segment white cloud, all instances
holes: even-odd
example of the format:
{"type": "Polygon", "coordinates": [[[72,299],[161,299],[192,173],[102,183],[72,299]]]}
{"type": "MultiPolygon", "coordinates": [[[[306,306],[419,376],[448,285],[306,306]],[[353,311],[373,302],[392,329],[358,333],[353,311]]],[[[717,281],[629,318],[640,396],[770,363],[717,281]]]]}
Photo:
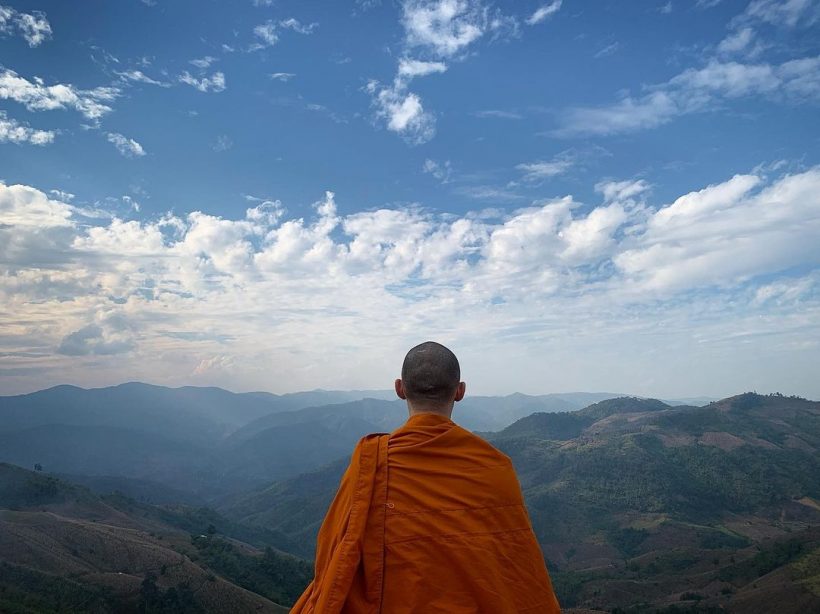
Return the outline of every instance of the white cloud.
{"type": "Polygon", "coordinates": [[[20,12],[13,8],[0,5],[0,34],[7,34],[16,31],[24,38],[30,47],[36,47],[52,36],[52,29],[44,13],[40,11],[34,11],[31,13],[26,13],[20,12]]]}
{"type": "Polygon", "coordinates": [[[579,107],[568,109],[561,118],[561,125],[554,133],[558,136],[585,135],[608,135],[657,127],[679,116],[711,109],[721,100],[751,96],[764,96],[773,101],[790,103],[815,102],[820,99],[820,56],[789,61],[779,65],[762,64],[747,64],[731,61],[712,60],[700,69],[687,69],[663,84],[648,88],[649,92],[640,97],[626,96],[612,105],[596,107],[579,107]]]}
{"type": "Polygon", "coordinates": [[[233,142],[228,135],[219,135],[216,140],[212,146],[212,149],[217,152],[221,152],[229,150],[233,147],[233,142]]]}
{"type": "Polygon", "coordinates": [[[267,47],[273,46],[277,43],[279,38],[277,33],[275,24],[270,20],[265,23],[255,26],[253,32],[256,37],[262,41],[256,44],[251,47],[251,50],[260,49],[267,47]]]}
{"type": "Polygon", "coordinates": [[[142,157],[146,153],[141,145],[133,139],[128,138],[118,133],[107,132],[106,135],[107,140],[115,146],[121,155],[128,157],[142,157]]]}
{"type": "Polygon", "coordinates": [[[224,73],[218,71],[214,73],[209,77],[203,77],[199,79],[194,77],[185,70],[178,78],[180,82],[185,83],[194,87],[201,92],[223,92],[226,88],[226,82],[224,73]]]}
{"type": "Polygon", "coordinates": [[[399,61],[398,75],[403,78],[410,79],[417,77],[446,72],[447,68],[446,64],[442,62],[430,62],[404,58],[399,61]]]}
{"type": "Polygon", "coordinates": [[[119,97],[120,91],[117,87],[100,87],[89,90],[81,90],[70,84],[58,84],[47,86],[42,79],[36,77],[31,82],[10,69],[0,70],[0,98],[13,100],[22,104],[32,111],[39,111],[70,108],[75,109],[88,119],[96,120],[113,110],[107,103],[119,97]]]}
{"type": "Polygon", "coordinates": [[[212,56],[204,56],[204,57],[191,60],[189,63],[200,69],[204,70],[210,67],[216,60],[218,59],[212,56]]]}
{"type": "Polygon", "coordinates": [[[385,120],[388,130],[398,133],[409,143],[417,145],[429,141],[435,134],[435,118],[433,114],[426,111],[419,96],[411,92],[407,92],[403,83],[397,80],[392,86],[384,87],[374,80],[368,83],[366,90],[372,97],[372,103],[378,118],[385,120]]]}
{"type": "Polygon", "coordinates": [[[271,20],[265,22],[254,27],[253,32],[259,41],[251,45],[249,51],[255,51],[276,45],[279,40],[279,28],[290,30],[303,35],[311,35],[319,25],[318,23],[303,24],[298,20],[294,18],[290,18],[281,20],[277,23],[271,20]]]}
{"type": "Polygon", "coordinates": [[[575,163],[573,158],[567,151],[548,161],[538,161],[527,163],[518,164],[516,168],[523,173],[523,180],[529,182],[537,182],[566,173],[575,163]]]}
{"type": "Polygon", "coordinates": [[[535,25],[542,22],[550,16],[557,12],[562,7],[562,0],[553,0],[553,2],[542,6],[537,9],[526,21],[528,25],[535,25]]]}
{"type": "Polygon", "coordinates": [[[33,129],[28,126],[8,117],[5,111],[0,111],[0,143],[17,143],[15,144],[27,143],[37,145],[44,145],[52,143],[56,132],[44,130],[33,129]]]}
{"type": "Polygon", "coordinates": [[[620,43],[616,41],[602,48],[596,52],[593,56],[596,59],[598,59],[612,55],[619,49],[620,43]]]}
{"type": "Polygon", "coordinates": [[[449,160],[442,163],[439,163],[431,159],[426,159],[422,167],[423,172],[431,175],[443,183],[448,183],[452,172],[451,164],[449,160]]]}
{"type": "MultiPolygon", "coordinates": [[[[768,333],[748,346],[777,353],[776,345],[816,335],[820,303],[820,245],[820,167],[770,179],[756,174],[743,175],[652,205],[644,180],[599,182],[604,204],[589,206],[569,196],[536,202],[518,211],[440,215],[415,205],[342,214],[330,192],[304,217],[288,216],[278,200],[249,198],[252,207],[232,220],[200,212],[142,220],[86,219],[77,208],[31,187],[0,185],[0,296],[6,308],[1,316],[0,352],[24,352],[36,347],[59,381],[81,377],[117,381],[128,377],[180,384],[197,369],[224,384],[242,388],[306,389],[323,374],[337,378],[323,384],[345,387],[374,386],[396,366],[380,364],[423,334],[462,349],[472,379],[490,376],[504,364],[504,385],[516,388],[535,375],[558,369],[558,378],[538,386],[615,385],[630,373],[650,371],[674,381],[684,364],[706,366],[698,381],[712,381],[709,372],[738,352],[726,339],[758,328],[768,333]],[[166,330],[218,332],[221,341],[166,336],[166,330]],[[89,368],[96,356],[116,353],[124,358],[89,368]],[[595,375],[595,363],[612,364],[616,373],[595,375]],[[490,342],[500,361],[484,367],[490,342]],[[695,345],[699,361],[688,349],[695,345]]],[[[10,386],[39,388],[49,383],[39,376],[14,380],[10,386]]],[[[788,365],[807,377],[814,354],[788,365]]],[[[429,160],[424,169],[435,174],[448,166],[429,160]]]]}
{"type": "Polygon", "coordinates": [[[643,180],[626,180],[624,181],[610,181],[600,182],[595,185],[595,190],[603,195],[606,202],[617,201],[623,201],[644,193],[649,190],[649,185],[643,180]]]}
{"type": "Polygon", "coordinates": [[[285,82],[291,79],[296,76],[295,73],[279,72],[269,74],[271,79],[282,81],[285,82]]]}
{"type": "Polygon", "coordinates": [[[754,38],[754,30],[750,27],[745,27],[726,36],[721,42],[718,47],[718,51],[722,53],[736,53],[748,48],[754,38]]]}
{"type": "Polygon", "coordinates": [[[116,74],[126,81],[143,83],[165,87],[170,87],[171,84],[153,79],[139,70],[132,70],[128,71],[116,72],[116,74]]]}
{"type": "Polygon", "coordinates": [[[308,35],[313,33],[313,31],[320,25],[317,23],[303,24],[294,18],[289,18],[279,22],[280,26],[286,29],[289,29],[298,33],[308,35]]]}
{"type": "Polygon", "coordinates": [[[425,48],[444,58],[456,55],[483,35],[487,27],[487,10],[480,2],[472,0],[406,0],[403,5],[403,14],[402,19],[408,46],[425,48]]]}
{"type": "Polygon", "coordinates": [[[752,0],[745,11],[744,17],[755,19],[775,25],[785,25],[789,27],[795,27],[802,18],[806,17],[809,11],[814,10],[814,14],[806,23],[816,21],[817,15],[817,7],[814,0],[752,0]]]}
{"type": "Polygon", "coordinates": [[[385,86],[371,79],[365,89],[372,96],[372,105],[376,112],[376,117],[386,121],[388,129],[401,135],[408,143],[417,144],[429,141],[435,134],[435,115],[425,110],[420,95],[408,91],[408,84],[415,78],[447,71],[447,64],[441,60],[461,59],[469,46],[487,33],[492,34],[492,40],[505,36],[515,36],[518,32],[518,21],[497,11],[493,12],[479,0],[405,0],[402,5],[402,24],[405,32],[404,45],[406,54],[412,51],[427,55],[431,60],[411,58],[406,55],[400,59],[396,75],[391,86],[385,86]]]}
{"type": "Polygon", "coordinates": [[[476,117],[485,118],[514,119],[523,119],[523,115],[519,113],[511,111],[489,109],[491,110],[487,110],[477,111],[472,114],[476,117]]]}

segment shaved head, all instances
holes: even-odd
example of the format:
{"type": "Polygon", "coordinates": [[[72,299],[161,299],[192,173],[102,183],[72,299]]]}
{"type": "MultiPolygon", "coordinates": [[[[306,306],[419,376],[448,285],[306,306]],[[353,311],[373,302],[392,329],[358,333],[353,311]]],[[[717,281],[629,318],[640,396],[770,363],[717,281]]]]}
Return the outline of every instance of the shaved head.
{"type": "Polygon", "coordinates": [[[443,345],[432,341],[428,341],[412,348],[405,357],[402,368],[401,376],[407,400],[411,402],[452,403],[460,382],[460,368],[458,360],[454,353],[443,345]]]}

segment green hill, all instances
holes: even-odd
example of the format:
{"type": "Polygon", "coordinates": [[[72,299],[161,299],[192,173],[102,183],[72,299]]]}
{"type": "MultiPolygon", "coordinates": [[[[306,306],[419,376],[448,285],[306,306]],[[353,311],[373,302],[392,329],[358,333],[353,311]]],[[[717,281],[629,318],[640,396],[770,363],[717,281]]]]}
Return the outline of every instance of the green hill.
{"type": "Polygon", "coordinates": [[[258,549],[220,532],[214,524],[202,524],[204,520],[214,520],[231,530],[235,525],[213,513],[198,516],[193,510],[159,508],[116,495],[101,497],[84,488],[47,475],[0,463],[0,612],[285,612],[312,575],[309,564],[270,548],[258,549]]]}

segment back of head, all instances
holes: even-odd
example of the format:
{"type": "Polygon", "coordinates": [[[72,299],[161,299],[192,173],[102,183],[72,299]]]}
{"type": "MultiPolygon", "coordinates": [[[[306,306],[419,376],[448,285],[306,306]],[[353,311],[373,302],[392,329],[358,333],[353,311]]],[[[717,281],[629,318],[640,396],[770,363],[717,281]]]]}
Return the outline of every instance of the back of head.
{"type": "Polygon", "coordinates": [[[428,341],[412,348],[405,357],[402,368],[401,377],[407,399],[411,402],[424,403],[445,404],[452,403],[457,388],[460,382],[460,368],[458,360],[453,352],[439,343],[428,341]]]}

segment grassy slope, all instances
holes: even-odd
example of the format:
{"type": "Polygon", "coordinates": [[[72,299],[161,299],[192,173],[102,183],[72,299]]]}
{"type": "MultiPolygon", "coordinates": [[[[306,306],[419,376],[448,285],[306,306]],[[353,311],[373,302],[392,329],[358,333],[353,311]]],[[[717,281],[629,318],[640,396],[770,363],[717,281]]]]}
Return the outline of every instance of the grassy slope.
{"type": "Polygon", "coordinates": [[[311,575],[306,563],[269,549],[263,553],[241,542],[211,534],[194,538],[179,526],[195,527],[198,518],[116,497],[100,498],[84,488],[48,476],[7,465],[0,466],[0,611],[64,611],[137,612],[148,606],[152,611],[259,612],[283,612],[288,609],[273,602],[291,604],[311,575]]]}

